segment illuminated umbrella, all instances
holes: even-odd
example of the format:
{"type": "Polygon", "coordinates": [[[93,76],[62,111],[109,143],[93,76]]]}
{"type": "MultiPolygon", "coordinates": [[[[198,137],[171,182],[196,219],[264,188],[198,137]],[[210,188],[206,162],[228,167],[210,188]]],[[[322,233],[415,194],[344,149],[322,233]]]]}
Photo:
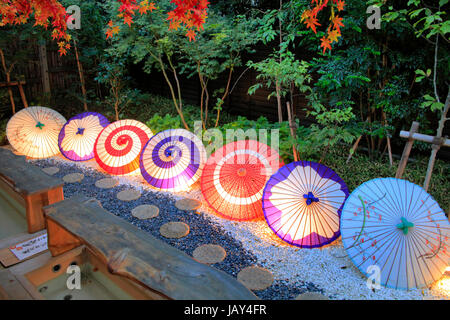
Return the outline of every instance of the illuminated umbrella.
{"type": "Polygon", "coordinates": [[[263,217],[261,202],[264,187],[267,181],[272,174],[277,171],[282,163],[278,154],[275,150],[264,144],[253,140],[243,140],[228,144],[215,152],[208,160],[203,170],[201,181],[202,194],[209,205],[218,215],[231,220],[244,221],[259,219],[263,217]]]}
{"type": "Polygon", "coordinates": [[[110,123],[106,117],[98,113],[92,112],[85,112],[72,118],[64,125],[59,134],[58,144],[61,152],[67,159],[74,161],[86,161],[94,158],[94,145],[97,138],[101,131],[110,123]]]}
{"type": "Polygon", "coordinates": [[[94,148],[95,158],[100,167],[110,174],[117,175],[123,175],[132,173],[139,169],[139,160],[140,154],[144,146],[153,135],[150,129],[144,124],[135,120],[120,120],[109,125],[101,132],[96,141],[94,148]]]}
{"type": "Polygon", "coordinates": [[[59,153],[58,142],[58,136],[62,126],[66,123],[66,119],[59,113],[49,108],[36,106],[23,109],[15,114],[9,121],[7,125],[6,132],[8,140],[12,147],[20,153],[31,158],[45,158],[53,156],[59,153]]]}
{"type": "Polygon", "coordinates": [[[207,158],[206,150],[202,142],[195,134],[183,129],[162,131],[151,138],[143,149],[140,160],[140,167],[142,175],[149,184],[154,187],[163,190],[177,191],[186,190],[197,181],[201,173],[207,158]]]}
{"type": "Polygon", "coordinates": [[[355,190],[348,199],[343,209],[341,220],[341,228],[343,244],[349,256],[356,266],[366,275],[371,274],[378,270],[380,277],[380,284],[393,288],[406,289],[415,288],[425,288],[441,277],[449,263],[448,240],[450,233],[450,224],[438,204],[423,188],[408,181],[394,178],[378,178],[364,183],[355,190]]]}
{"type": "Polygon", "coordinates": [[[331,243],[340,236],[339,223],[342,207],[349,194],[348,188],[342,179],[331,169],[321,164],[308,161],[300,161],[285,165],[269,179],[265,188],[262,202],[264,214],[270,228],[283,240],[293,245],[304,248],[316,248],[331,243]]]}

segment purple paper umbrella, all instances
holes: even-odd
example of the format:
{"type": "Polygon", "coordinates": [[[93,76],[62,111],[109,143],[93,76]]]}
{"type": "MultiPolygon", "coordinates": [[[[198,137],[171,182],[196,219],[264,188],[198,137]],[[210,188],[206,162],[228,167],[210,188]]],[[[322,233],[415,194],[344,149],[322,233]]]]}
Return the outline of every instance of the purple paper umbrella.
{"type": "Polygon", "coordinates": [[[176,129],[162,131],[151,138],[145,146],[140,157],[140,167],[142,175],[149,184],[157,189],[169,191],[181,191],[186,190],[197,181],[201,173],[207,158],[206,150],[201,140],[195,134],[183,129],[176,129]]]}
{"type": "Polygon", "coordinates": [[[59,134],[58,144],[61,152],[67,159],[74,161],[86,161],[94,158],[94,147],[96,139],[102,130],[110,123],[106,117],[98,113],[92,112],[85,112],[71,118],[62,128],[59,134]]]}
{"type": "Polygon", "coordinates": [[[268,224],[278,237],[290,244],[304,248],[315,248],[323,246],[332,242],[340,236],[340,217],[342,208],[349,194],[348,188],[342,179],[331,169],[321,164],[308,161],[301,161],[288,164],[279,169],[268,181],[264,190],[262,203],[265,217],[268,224]]]}

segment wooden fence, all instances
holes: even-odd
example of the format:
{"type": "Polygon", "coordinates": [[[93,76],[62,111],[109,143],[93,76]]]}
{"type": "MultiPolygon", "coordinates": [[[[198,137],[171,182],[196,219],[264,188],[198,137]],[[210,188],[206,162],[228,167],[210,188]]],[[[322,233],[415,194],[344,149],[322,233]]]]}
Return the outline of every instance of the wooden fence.
{"type": "MultiPolygon", "coordinates": [[[[67,94],[69,89],[79,90],[77,68],[73,57],[70,53],[66,56],[60,57],[53,43],[48,43],[46,47],[35,43],[32,47],[28,64],[16,67],[11,79],[20,78],[26,81],[25,90],[26,96],[30,105],[35,102],[49,92],[62,95],[67,94]]],[[[267,99],[272,89],[260,89],[253,96],[248,94],[249,87],[256,83],[256,72],[245,67],[240,67],[235,70],[232,80],[230,90],[232,90],[223,107],[228,113],[245,116],[253,120],[263,115],[271,120],[277,120],[277,104],[275,98],[267,99]]],[[[157,94],[169,97],[169,89],[162,75],[156,71],[149,75],[140,72],[138,83],[142,83],[141,89],[157,94]]],[[[181,77],[181,83],[183,100],[188,103],[199,105],[201,97],[201,87],[197,76],[191,78],[181,77]]],[[[243,58],[257,61],[265,59],[272,51],[273,47],[261,45],[255,48],[255,53],[243,58]]],[[[296,95],[294,99],[294,109],[298,118],[305,119],[304,109],[307,103],[302,95],[296,95]]],[[[227,75],[209,83],[210,95],[217,89],[226,87],[227,75]]],[[[0,113],[10,113],[10,105],[2,105],[0,109],[0,113]]],[[[17,111],[23,107],[19,99],[17,105],[17,111]]],[[[0,82],[4,80],[3,75],[0,71],[0,82]]],[[[210,106],[214,104],[215,100],[211,99],[210,106]]],[[[287,114],[285,109],[284,119],[287,120],[287,114]]],[[[15,96],[19,97],[18,92],[14,92],[15,96]]]]}

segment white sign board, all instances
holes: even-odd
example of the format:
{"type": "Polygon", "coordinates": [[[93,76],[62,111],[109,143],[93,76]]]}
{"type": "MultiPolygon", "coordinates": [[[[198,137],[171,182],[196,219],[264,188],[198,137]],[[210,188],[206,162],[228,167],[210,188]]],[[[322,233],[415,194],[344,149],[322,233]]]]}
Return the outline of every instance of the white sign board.
{"type": "Polygon", "coordinates": [[[47,250],[48,246],[47,241],[47,233],[37,237],[17,244],[9,248],[9,249],[20,261],[47,250]]]}

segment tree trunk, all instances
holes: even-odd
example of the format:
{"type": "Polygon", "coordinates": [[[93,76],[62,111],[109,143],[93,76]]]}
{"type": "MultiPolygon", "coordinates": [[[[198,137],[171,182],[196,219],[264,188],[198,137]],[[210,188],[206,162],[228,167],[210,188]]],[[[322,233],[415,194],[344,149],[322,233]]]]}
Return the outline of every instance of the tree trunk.
{"type": "MultiPolygon", "coordinates": [[[[436,155],[439,150],[441,146],[438,144],[433,144],[432,148],[432,152],[429,161],[427,169],[427,172],[425,177],[424,186],[423,186],[425,190],[428,190],[430,184],[432,172],[434,167],[436,155]]],[[[437,130],[436,139],[437,140],[442,138],[442,134],[445,126],[445,122],[448,120],[447,116],[450,104],[450,87],[449,87],[447,96],[445,104],[441,114],[441,119],[440,117],[439,125],[437,130]]]]}
{"type": "Polygon", "coordinates": [[[80,80],[81,87],[82,91],[83,99],[83,103],[84,111],[88,111],[87,100],[87,94],[85,85],[85,81],[83,69],[82,65],[79,59],[79,55],[76,43],[76,41],[74,38],[74,48],[77,64],[80,80]]]}

